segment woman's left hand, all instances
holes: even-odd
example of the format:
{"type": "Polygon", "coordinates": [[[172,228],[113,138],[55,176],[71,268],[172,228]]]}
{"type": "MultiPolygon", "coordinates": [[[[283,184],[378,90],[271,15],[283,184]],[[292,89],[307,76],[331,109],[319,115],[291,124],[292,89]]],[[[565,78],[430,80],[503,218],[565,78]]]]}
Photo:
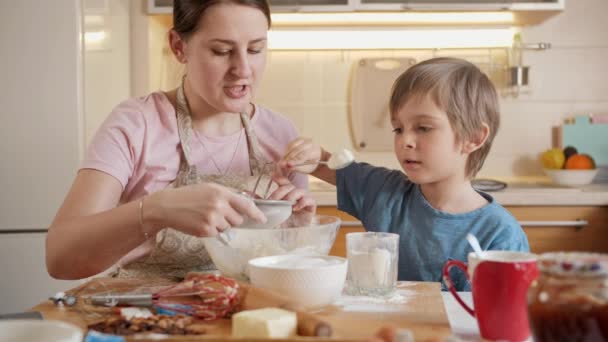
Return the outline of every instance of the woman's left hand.
{"type": "Polygon", "coordinates": [[[274,200],[286,200],[294,202],[293,211],[299,211],[301,210],[315,213],[316,209],[316,203],[315,201],[306,190],[298,188],[292,184],[288,177],[288,174],[276,170],[273,176],[273,180],[278,186],[268,198],[274,200]]]}

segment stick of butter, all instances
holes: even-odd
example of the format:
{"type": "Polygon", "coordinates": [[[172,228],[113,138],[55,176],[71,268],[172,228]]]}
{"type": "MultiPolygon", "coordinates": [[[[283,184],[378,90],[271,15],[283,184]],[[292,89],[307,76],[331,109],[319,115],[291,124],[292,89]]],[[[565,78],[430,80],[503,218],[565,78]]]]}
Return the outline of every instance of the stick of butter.
{"type": "Polygon", "coordinates": [[[263,338],[284,338],[296,335],[297,323],[297,318],[296,313],[277,308],[262,308],[264,309],[249,310],[241,311],[232,316],[232,337],[263,338]]]}

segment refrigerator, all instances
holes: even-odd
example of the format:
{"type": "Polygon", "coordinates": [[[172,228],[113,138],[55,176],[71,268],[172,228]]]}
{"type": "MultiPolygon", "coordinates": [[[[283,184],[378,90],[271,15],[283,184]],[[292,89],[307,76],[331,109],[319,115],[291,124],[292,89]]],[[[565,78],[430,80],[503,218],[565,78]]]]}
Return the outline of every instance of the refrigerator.
{"type": "Polygon", "coordinates": [[[83,145],[83,63],[81,43],[81,0],[50,0],[0,1],[0,76],[0,110],[1,114],[0,137],[0,301],[0,314],[27,310],[57,292],[77,285],[79,281],[61,281],[52,279],[46,272],[44,243],[47,229],[71,184],[79,162],[83,145]]]}

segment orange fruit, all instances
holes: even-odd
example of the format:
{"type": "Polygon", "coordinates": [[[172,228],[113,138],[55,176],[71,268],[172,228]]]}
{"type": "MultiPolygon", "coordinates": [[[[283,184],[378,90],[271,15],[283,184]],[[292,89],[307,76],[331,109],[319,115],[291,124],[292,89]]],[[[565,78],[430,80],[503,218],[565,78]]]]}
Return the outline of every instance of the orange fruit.
{"type": "Polygon", "coordinates": [[[567,159],[565,165],[565,169],[595,169],[595,163],[593,159],[589,155],[585,154],[574,154],[567,159]]]}

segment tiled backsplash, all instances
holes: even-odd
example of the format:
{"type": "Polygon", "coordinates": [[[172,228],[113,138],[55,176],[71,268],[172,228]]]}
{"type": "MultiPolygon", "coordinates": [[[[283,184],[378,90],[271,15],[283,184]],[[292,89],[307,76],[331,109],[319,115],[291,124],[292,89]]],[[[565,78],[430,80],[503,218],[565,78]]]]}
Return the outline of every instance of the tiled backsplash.
{"type": "MultiPolygon", "coordinates": [[[[479,176],[490,177],[536,176],[543,175],[536,155],[552,145],[552,127],[571,115],[590,113],[608,113],[608,21],[603,17],[608,10],[608,2],[604,0],[571,1],[566,2],[566,10],[540,25],[522,28],[523,42],[548,42],[552,44],[552,49],[541,51],[524,51],[523,63],[530,66],[530,91],[517,97],[503,96],[501,100],[502,118],[501,127],[491,152],[479,176]],[[584,8],[594,8],[585,12],[584,8]]],[[[276,51],[269,53],[268,66],[256,98],[258,102],[290,118],[299,129],[302,135],[312,137],[329,150],[345,147],[353,148],[350,133],[348,114],[349,81],[354,63],[362,58],[410,56],[419,61],[438,55],[450,55],[461,56],[473,61],[486,71],[491,70],[483,51],[461,50],[436,51],[418,50],[416,51],[276,51]]],[[[357,153],[357,159],[391,167],[399,168],[392,153],[369,153],[357,153]]],[[[171,61],[165,61],[162,67],[166,75],[177,75],[171,61]]],[[[172,77],[153,88],[168,88],[176,79],[172,77]]],[[[494,53],[494,60],[504,64],[506,56],[499,51],[498,56],[494,53]]],[[[497,84],[503,83],[499,75],[493,72],[497,84]]]]}

